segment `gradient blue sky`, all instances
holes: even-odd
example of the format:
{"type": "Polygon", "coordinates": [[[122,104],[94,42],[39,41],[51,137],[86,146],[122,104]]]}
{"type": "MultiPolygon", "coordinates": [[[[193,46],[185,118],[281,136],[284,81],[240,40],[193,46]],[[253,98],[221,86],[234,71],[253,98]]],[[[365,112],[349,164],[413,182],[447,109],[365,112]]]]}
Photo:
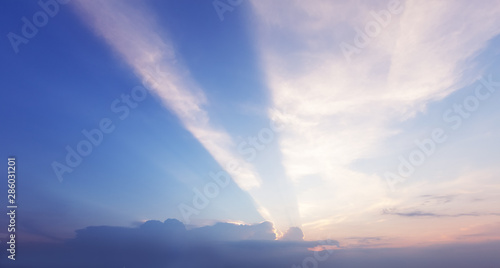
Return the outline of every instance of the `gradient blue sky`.
{"type": "MultiPolygon", "coordinates": [[[[498,1],[445,1],[437,2],[401,1],[401,9],[359,52],[347,58],[342,51],[342,43],[354,44],[358,31],[374,20],[373,13],[388,9],[388,1],[244,1],[219,17],[211,1],[74,1],[59,5],[60,9],[16,54],[7,36],[1,43],[2,95],[0,109],[2,130],[0,142],[3,157],[16,155],[18,164],[19,239],[24,241],[55,242],[74,237],[74,230],[101,225],[135,227],[148,220],[180,219],[189,229],[219,222],[253,224],[265,221],[273,222],[277,239],[291,227],[301,227],[305,240],[337,239],[344,247],[391,247],[480,242],[500,239],[500,189],[498,161],[500,155],[499,92],[490,92],[480,80],[500,81],[500,6],[498,1]],[[55,161],[65,164],[66,146],[74,147],[85,138],[81,130],[97,128],[102,118],[109,118],[116,128],[60,182],[51,166],[55,161]],[[179,210],[180,203],[192,206],[194,189],[203,190],[212,180],[208,173],[223,171],[231,160],[239,165],[238,171],[229,171],[233,181],[187,222],[179,210]],[[418,149],[414,141],[428,139],[436,129],[441,129],[447,137],[403,183],[387,184],[387,171],[397,175],[401,157],[406,158],[418,149]],[[442,115],[474,94],[479,85],[487,95],[456,129],[442,115]],[[137,86],[148,88],[148,96],[122,120],[111,108],[113,102],[137,86]],[[285,126],[252,158],[238,147],[274,123],[285,126]]],[[[30,18],[42,8],[34,1],[1,1],[1,32],[21,34],[24,17],[30,18]]]]}

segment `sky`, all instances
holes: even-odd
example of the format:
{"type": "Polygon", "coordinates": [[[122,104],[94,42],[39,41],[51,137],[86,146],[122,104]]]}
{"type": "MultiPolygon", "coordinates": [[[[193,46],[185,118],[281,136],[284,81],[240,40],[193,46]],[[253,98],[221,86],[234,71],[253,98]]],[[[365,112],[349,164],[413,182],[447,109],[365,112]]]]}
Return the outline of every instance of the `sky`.
{"type": "Polygon", "coordinates": [[[0,45],[2,83],[0,146],[3,158],[16,157],[17,261],[8,260],[5,241],[10,239],[6,181],[0,185],[3,194],[0,219],[1,263],[11,267],[151,267],[286,267],[335,266],[344,267],[443,267],[496,267],[500,262],[497,252],[500,248],[500,186],[498,160],[500,156],[500,114],[496,108],[500,100],[500,1],[319,1],[197,0],[145,1],[117,0],[101,1],[61,0],[19,1],[9,0],[0,2],[0,27],[4,37],[0,45]],[[117,254],[100,254],[108,249],[117,254]]]}

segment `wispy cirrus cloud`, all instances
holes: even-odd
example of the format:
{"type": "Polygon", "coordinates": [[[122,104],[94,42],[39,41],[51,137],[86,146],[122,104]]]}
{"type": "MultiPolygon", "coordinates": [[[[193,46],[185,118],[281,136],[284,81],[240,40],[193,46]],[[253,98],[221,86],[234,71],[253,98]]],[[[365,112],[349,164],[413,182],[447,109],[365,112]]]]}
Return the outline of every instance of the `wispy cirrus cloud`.
{"type": "Polygon", "coordinates": [[[469,216],[473,217],[484,216],[500,216],[500,213],[484,213],[472,212],[468,213],[450,214],[441,214],[430,212],[425,212],[417,210],[404,212],[400,212],[392,210],[385,210],[384,209],[383,214],[393,215],[405,217],[434,217],[438,218],[443,217],[467,217],[469,216]]]}

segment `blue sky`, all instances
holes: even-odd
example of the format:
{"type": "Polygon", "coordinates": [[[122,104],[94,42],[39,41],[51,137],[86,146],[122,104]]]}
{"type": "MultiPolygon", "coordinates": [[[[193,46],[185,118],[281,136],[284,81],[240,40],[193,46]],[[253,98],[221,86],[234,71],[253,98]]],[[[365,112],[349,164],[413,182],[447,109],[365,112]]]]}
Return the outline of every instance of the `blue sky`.
{"type": "MultiPolygon", "coordinates": [[[[414,1],[364,1],[353,3],[342,1],[235,1],[230,4],[225,1],[71,1],[67,4],[41,0],[51,4],[46,22],[29,38],[23,30],[44,8],[35,1],[2,1],[1,28],[6,37],[0,42],[3,91],[0,108],[2,156],[16,156],[18,169],[19,241],[26,243],[60,243],[75,238],[75,231],[94,226],[113,226],[135,230],[150,220],[178,219],[194,234],[202,227],[220,222],[242,226],[255,226],[268,221],[275,240],[281,240],[291,227],[299,227],[308,243],[332,238],[343,248],[390,248],[498,242],[500,224],[498,166],[500,129],[498,112],[500,71],[499,61],[500,29],[498,0],[474,4],[466,1],[430,3],[414,1]],[[78,151],[79,144],[92,142],[81,132],[99,129],[102,120],[111,124],[99,143],[73,167],[67,163],[67,149],[78,151]],[[209,174],[227,174],[232,178],[227,185],[214,179],[209,174]],[[12,43],[12,33],[26,40],[22,43],[12,43]],[[57,174],[54,165],[73,170],[57,174]]],[[[7,218],[0,218],[2,226],[7,225],[7,218]]],[[[2,238],[8,233],[0,228],[2,238]]]]}

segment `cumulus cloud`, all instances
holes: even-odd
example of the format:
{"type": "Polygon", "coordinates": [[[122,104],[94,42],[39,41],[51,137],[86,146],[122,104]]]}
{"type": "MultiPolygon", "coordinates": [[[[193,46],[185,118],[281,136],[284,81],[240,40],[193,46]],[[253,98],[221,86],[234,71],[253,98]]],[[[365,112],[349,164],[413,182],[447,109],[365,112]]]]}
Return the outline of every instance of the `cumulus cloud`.
{"type": "Polygon", "coordinates": [[[322,241],[277,241],[272,224],[268,222],[249,224],[217,223],[213,225],[187,230],[182,222],[174,219],[169,219],[163,222],[152,220],[134,228],[106,226],[92,226],[76,231],[76,236],[62,244],[57,243],[48,245],[43,244],[27,245],[23,254],[15,263],[21,267],[94,267],[98,268],[103,267],[279,267],[290,266],[294,263],[299,263],[305,258],[312,255],[308,249],[321,245],[338,246],[338,242],[331,240],[326,243],[322,241]]]}
{"type": "Polygon", "coordinates": [[[280,239],[280,240],[287,241],[303,241],[304,235],[301,229],[297,227],[292,227],[288,229],[280,239]]]}
{"type": "Polygon", "coordinates": [[[191,235],[197,239],[217,241],[219,240],[224,241],[256,240],[276,240],[276,235],[272,223],[268,222],[263,222],[263,223],[251,225],[243,225],[245,224],[238,225],[230,223],[217,223],[212,226],[207,226],[194,229],[190,231],[191,235]]]}

